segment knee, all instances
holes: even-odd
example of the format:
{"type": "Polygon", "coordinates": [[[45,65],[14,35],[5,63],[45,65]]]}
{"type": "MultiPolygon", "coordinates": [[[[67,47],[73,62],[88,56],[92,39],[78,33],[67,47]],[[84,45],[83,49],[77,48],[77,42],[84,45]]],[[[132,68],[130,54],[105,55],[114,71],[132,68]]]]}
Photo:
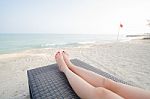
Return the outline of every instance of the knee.
{"type": "Polygon", "coordinates": [[[104,82],[104,87],[107,89],[111,89],[112,84],[112,80],[109,79],[105,79],[104,82]]]}
{"type": "Polygon", "coordinates": [[[96,87],[98,88],[95,88],[93,96],[94,99],[98,99],[102,98],[102,99],[107,96],[107,90],[105,88],[101,87],[96,87]]]}

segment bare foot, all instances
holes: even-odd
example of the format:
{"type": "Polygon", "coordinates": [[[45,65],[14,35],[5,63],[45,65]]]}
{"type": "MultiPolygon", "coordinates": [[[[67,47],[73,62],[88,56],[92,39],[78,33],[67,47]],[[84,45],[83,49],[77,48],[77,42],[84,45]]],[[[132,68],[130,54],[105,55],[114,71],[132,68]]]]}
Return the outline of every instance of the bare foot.
{"type": "Polygon", "coordinates": [[[69,68],[74,65],[72,63],[70,60],[69,55],[67,52],[64,51],[62,52],[63,58],[65,62],[68,67],[69,68]]]}
{"type": "Polygon", "coordinates": [[[63,72],[65,72],[66,68],[67,70],[68,68],[63,58],[63,55],[59,52],[57,52],[55,56],[55,59],[59,67],[59,70],[63,72]]]}

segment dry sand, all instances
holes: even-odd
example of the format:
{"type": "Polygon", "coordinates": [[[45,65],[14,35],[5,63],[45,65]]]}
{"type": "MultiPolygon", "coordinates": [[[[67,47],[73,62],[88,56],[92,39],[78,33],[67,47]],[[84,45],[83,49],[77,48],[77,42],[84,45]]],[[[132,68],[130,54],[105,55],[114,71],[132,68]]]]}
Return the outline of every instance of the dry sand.
{"type": "Polygon", "coordinates": [[[0,55],[0,98],[3,99],[29,99],[29,93],[27,75],[27,70],[43,66],[49,65],[55,63],[54,56],[55,52],[59,50],[64,50],[69,52],[67,53],[70,53],[71,58],[77,58],[107,72],[108,72],[126,81],[134,84],[137,86],[147,90],[150,90],[150,40],[135,40],[137,41],[122,42],[118,43],[100,44],[87,45],[76,47],[61,48],[61,49],[57,48],[53,48],[35,49],[25,51],[17,53],[9,54],[4,54],[0,55]]]}

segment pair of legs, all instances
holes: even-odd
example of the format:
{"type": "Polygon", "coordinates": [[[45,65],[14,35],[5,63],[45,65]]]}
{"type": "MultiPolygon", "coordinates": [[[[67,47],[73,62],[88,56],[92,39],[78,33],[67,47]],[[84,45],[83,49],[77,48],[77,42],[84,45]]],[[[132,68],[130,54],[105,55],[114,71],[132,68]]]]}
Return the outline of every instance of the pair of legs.
{"type": "Polygon", "coordinates": [[[75,64],[72,64],[67,53],[63,51],[62,53],[60,52],[58,52],[55,56],[56,61],[59,67],[60,71],[64,72],[71,86],[76,93],[80,98],[91,99],[101,99],[99,98],[106,99],[124,99],[122,98],[131,99],[150,99],[150,92],[143,90],[142,89],[130,86],[115,82],[111,80],[101,76],[93,72],[82,68],[74,65],[75,64]]]}

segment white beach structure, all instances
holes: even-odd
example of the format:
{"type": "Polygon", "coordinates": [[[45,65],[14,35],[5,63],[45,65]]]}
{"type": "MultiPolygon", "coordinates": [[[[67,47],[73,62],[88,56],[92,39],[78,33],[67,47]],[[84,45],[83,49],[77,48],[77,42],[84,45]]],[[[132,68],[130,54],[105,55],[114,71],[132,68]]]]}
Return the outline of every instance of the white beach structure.
{"type": "Polygon", "coordinates": [[[144,33],[143,38],[144,39],[150,39],[150,33],[144,33]]]}
{"type": "Polygon", "coordinates": [[[126,37],[129,37],[133,39],[150,39],[150,33],[145,33],[142,35],[126,35],[126,37]]]}

